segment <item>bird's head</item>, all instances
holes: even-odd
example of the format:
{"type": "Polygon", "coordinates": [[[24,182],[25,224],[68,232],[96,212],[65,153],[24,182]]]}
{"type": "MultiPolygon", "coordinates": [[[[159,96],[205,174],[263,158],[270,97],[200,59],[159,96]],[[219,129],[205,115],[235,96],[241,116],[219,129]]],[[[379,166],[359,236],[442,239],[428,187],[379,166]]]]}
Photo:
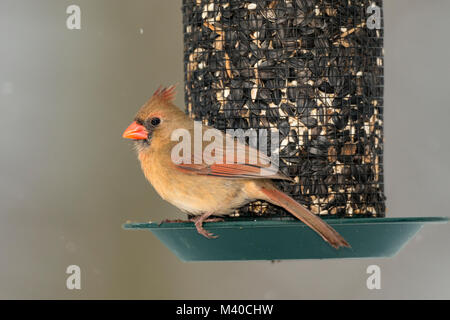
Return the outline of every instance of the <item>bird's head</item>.
{"type": "Polygon", "coordinates": [[[155,138],[166,139],[170,139],[171,131],[175,129],[180,119],[184,118],[185,114],[172,103],[175,96],[175,87],[172,86],[167,88],[159,88],[154,94],[149,101],[144,104],[135,116],[134,120],[123,133],[123,138],[134,140],[138,148],[140,149],[149,147],[151,143],[155,138]]]}

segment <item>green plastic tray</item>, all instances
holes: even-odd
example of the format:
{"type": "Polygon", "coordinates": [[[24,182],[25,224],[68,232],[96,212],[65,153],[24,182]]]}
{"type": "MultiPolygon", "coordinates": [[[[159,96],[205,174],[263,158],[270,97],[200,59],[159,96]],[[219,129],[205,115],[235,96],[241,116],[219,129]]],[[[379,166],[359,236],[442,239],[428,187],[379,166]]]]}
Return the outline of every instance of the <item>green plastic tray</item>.
{"type": "Polygon", "coordinates": [[[313,231],[300,221],[292,220],[244,220],[209,223],[204,224],[204,228],[220,237],[216,239],[208,239],[198,234],[193,223],[166,223],[159,225],[155,223],[126,223],[123,228],[149,230],[162,242],[180,259],[184,261],[226,261],[251,260],[317,259],[365,258],[384,257],[391,257],[397,254],[404,245],[427,223],[445,223],[450,219],[447,217],[417,218],[364,218],[324,219],[331,225],[351,244],[352,248],[341,248],[337,250],[328,245],[313,231]]]}

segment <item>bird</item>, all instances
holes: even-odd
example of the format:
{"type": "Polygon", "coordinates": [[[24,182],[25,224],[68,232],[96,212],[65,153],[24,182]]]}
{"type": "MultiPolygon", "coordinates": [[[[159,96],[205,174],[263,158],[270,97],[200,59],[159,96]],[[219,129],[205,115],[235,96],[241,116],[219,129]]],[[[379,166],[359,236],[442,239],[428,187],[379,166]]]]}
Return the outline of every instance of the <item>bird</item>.
{"type": "MultiPolygon", "coordinates": [[[[326,222],[279,189],[273,181],[279,180],[293,181],[277,169],[271,171],[265,153],[255,149],[242,141],[233,141],[232,149],[245,152],[246,161],[237,161],[234,153],[227,161],[211,162],[211,158],[200,159],[193,146],[189,161],[173,161],[173,150],[181,142],[173,138],[173,133],[177,130],[194,135],[195,121],[174,104],[175,94],[175,86],[159,87],[149,100],[139,109],[133,121],[123,133],[123,138],[133,140],[141,168],[146,178],[162,198],[192,217],[189,221],[194,223],[198,233],[209,239],[216,238],[214,234],[204,229],[203,223],[223,221],[222,217],[232,214],[237,209],[251,202],[261,200],[283,208],[316,232],[321,238],[335,248],[350,247],[348,242],[326,222]],[[248,156],[251,152],[256,152],[258,157],[257,163],[249,163],[248,156]]],[[[223,142],[216,145],[217,147],[211,155],[225,158],[230,152],[223,142]]],[[[227,138],[226,133],[203,124],[202,131],[211,130],[220,137],[227,138]]],[[[190,150],[185,150],[187,158],[190,150]]],[[[206,146],[202,146],[202,152],[206,146]]]]}

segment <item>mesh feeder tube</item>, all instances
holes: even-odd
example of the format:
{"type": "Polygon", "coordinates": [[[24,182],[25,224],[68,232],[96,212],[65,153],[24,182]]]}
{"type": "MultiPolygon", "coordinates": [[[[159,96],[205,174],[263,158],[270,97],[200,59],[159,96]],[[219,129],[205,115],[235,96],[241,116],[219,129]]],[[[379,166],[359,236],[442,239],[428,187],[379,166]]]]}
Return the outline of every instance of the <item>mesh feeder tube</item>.
{"type": "MultiPolygon", "coordinates": [[[[340,217],[385,217],[385,202],[383,177],[383,40],[382,1],[350,0],[281,0],[266,1],[183,0],[184,59],[185,75],[185,100],[188,112],[194,119],[222,130],[231,129],[254,129],[279,130],[279,166],[281,171],[292,178],[293,182],[276,182],[281,189],[316,214],[340,217]],[[369,26],[367,21],[375,11],[368,7],[378,8],[380,22],[377,27],[369,26]]],[[[290,215],[281,209],[263,202],[256,202],[238,210],[235,215],[243,217],[282,217],[290,215]]]]}

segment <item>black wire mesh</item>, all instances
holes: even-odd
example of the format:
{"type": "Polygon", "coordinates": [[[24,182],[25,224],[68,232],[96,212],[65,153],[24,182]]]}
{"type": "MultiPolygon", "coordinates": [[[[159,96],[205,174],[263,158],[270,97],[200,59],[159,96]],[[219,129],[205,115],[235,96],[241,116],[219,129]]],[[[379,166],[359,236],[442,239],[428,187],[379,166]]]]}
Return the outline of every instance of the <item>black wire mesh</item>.
{"type": "MultiPolygon", "coordinates": [[[[183,0],[185,83],[185,100],[188,113],[195,119],[222,130],[228,129],[247,128],[280,130],[280,170],[294,179],[295,183],[277,182],[280,188],[316,214],[342,216],[372,216],[381,217],[385,215],[383,172],[383,23],[381,18],[379,28],[369,28],[368,19],[374,12],[368,11],[368,6],[376,6],[381,10],[383,1],[353,0],[255,0],[251,1],[223,0],[183,0]]],[[[257,202],[239,210],[235,215],[246,216],[282,217],[290,214],[266,203],[257,202]]]]}

